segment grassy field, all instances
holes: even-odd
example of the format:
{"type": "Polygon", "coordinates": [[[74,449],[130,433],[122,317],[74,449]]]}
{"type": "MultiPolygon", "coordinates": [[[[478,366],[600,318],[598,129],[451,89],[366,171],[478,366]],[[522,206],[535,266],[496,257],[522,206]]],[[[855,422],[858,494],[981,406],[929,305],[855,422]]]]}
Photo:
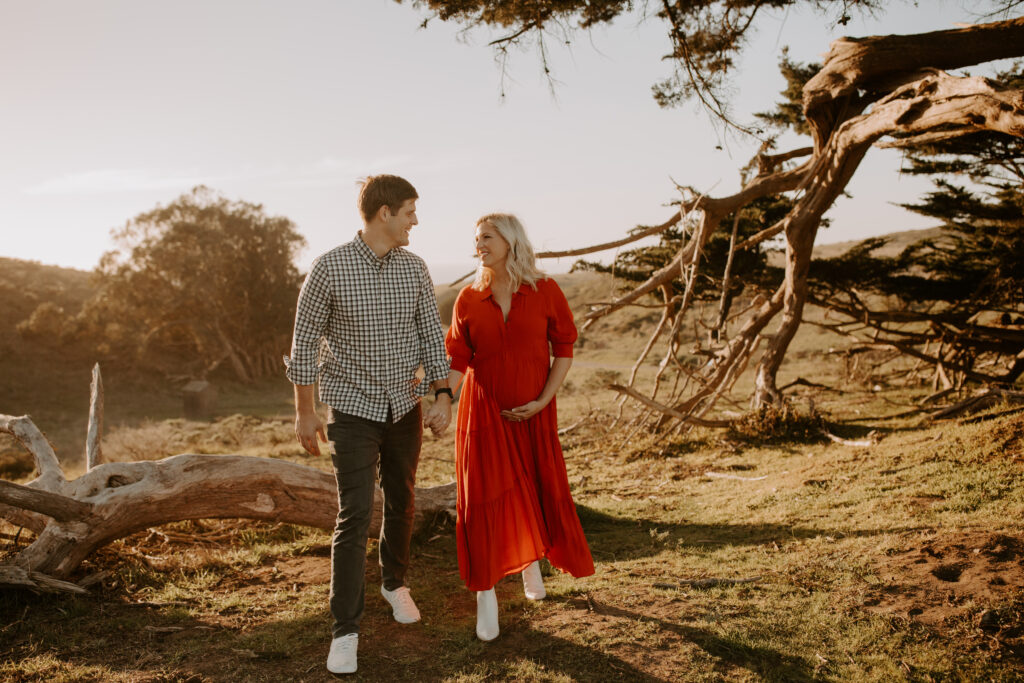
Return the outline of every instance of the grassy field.
{"type": "MultiPolygon", "coordinates": [[[[605,384],[625,377],[644,341],[644,311],[619,313],[585,333],[558,407],[565,426],[591,416],[563,438],[570,481],[596,564],[596,574],[583,580],[548,571],[548,600],[526,601],[517,576],[498,584],[502,636],[488,644],[474,638],[475,600],[459,581],[451,523],[441,521],[415,538],[410,584],[424,617],[418,625],[395,624],[377,590],[376,543],[368,545],[367,608],[361,633],[359,673],[350,680],[473,681],[1015,681],[1024,679],[1024,413],[999,405],[980,416],[932,423],[901,414],[928,390],[901,386],[875,391],[872,377],[846,378],[842,361],[825,353],[837,340],[810,327],[803,328],[779,382],[801,377],[835,389],[800,386],[791,394],[799,410],[813,403],[835,433],[851,439],[875,431],[877,444],[858,448],[802,436],[798,429],[766,441],[740,431],[697,431],[669,437],[631,430],[607,431],[617,407],[605,384]],[[702,587],[699,580],[716,578],[742,581],[702,587]]],[[[313,529],[230,520],[173,524],[117,541],[90,558],[82,573],[110,572],[88,597],[68,598],[7,591],[0,596],[0,681],[331,681],[324,665],[329,639],[329,534],[313,529]]],[[[110,387],[112,422],[103,446],[108,459],[156,458],[181,452],[234,453],[284,458],[327,469],[327,460],[304,457],[292,438],[288,383],[277,381],[222,392],[218,418],[208,423],[169,419],[177,405],[171,393],[132,402],[133,390],[110,387]]],[[[452,433],[440,439],[425,438],[419,485],[443,484],[454,478],[452,433]]],[[[576,304],[607,299],[609,282],[586,276],[567,281],[565,289],[576,304]]],[[[656,353],[639,375],[647,381],[658,359],[656,353]]],[[[4,537],[0,550],[11,553],[14,541],[4,537]]]]}

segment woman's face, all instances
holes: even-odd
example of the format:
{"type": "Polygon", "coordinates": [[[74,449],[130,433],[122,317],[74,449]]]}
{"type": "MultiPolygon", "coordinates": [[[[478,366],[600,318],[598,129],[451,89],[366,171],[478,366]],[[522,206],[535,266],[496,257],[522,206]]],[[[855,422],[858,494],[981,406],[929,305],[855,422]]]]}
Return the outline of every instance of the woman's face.
{"type": "Polygon", "coordinates": [[[482,265],[493,270],[504,266],[510,250],[508,242],[504,239],[493,225],[485,222],[480,224],[477,228],[475,242],[476,252],[481,261],[482,265]]]}

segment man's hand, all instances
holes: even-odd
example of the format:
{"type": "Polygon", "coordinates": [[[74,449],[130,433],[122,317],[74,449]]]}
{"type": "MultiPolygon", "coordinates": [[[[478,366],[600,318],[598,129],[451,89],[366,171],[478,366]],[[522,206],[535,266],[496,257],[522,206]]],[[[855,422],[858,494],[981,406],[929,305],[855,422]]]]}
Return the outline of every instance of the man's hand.
{"type": "Polygon", "coordinates": [[[433,405],[425,412],[423,417],[424,425],[430,428],[435,437],[439,437],[443,435],[451,421],[451,399],[445,394],[441,394],[435,400],[433,405]]]}
{"type": "Polygon", "coordinates": [[[315,412],[297,414],[295,425],[295,433],[298,440],[307,453],[317,456],[321,455],[317,437],[321,440],[326,443],[327,439],[323,424],[315,412]]]}

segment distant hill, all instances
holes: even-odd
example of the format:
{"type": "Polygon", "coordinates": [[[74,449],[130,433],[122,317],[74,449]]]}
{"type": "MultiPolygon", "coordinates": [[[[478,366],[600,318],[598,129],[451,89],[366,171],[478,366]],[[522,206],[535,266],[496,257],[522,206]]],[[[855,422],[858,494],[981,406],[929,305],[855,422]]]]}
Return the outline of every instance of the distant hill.
{"type": "MultiPolygon", "coordinates": [[[[876,257],[895,257],[908,246],[923,239],[937,237],[943,232],[941,227],[932,228],[895,232],[877,236],[888,240],[887,244],[873,252],[876,257]]],[[[815,245],[813,252],[813,259],[819,259],[834,258],[867,240],[851,240],[847,241],[815,245]]],[[[784,266],[784,251],[780,249],[769,253],[769,264],[780,268],[784,266]]]]}
{"type": "Polygon", "coordinates": [[[37,262],[0,257],[0,296],[5,303],[0,309],[0,350],[14,339],[16,325],[30,316],[40,303],[51,302],[61,307],[70,315],[76,314],[93,292],[90,273],[75,269],[41,264],[37,262]]]}
{"type": "MultiPolygon", "coordinates": [[[[944,230],[939,227],[925,229],[913,230],[889,233],[881,236],[887,240],[886,244],[874,252],[874,255],[881,257],[895,257],[908,246],[923,239],[938,237],[944,230]]],[[[846,252],[856,245],[861,244],[863,240],[848,241],[817,245],[813,253],[814,258],[833,258],[846,252]]]]}

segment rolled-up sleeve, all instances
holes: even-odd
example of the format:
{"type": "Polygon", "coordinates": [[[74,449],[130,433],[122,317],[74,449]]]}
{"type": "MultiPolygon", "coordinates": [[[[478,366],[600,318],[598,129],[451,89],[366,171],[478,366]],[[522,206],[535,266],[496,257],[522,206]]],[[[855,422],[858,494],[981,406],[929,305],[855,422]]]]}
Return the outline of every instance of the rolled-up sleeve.
{"type": "Polygon", "coordinates": [[[321,341],[328,324],[330,313],[330,288],[325,265],[319,258],[313,265],[299,293],[290,357],[285,358],[287,378],[295,385],[310,385],[315,383],[318,378],[318,357],[321,341]]]}
{"type": "Polygon", "coordinates": [[[445,334],[441,323],[432,281],[424,263],[421,281],[421,289],[417,305],[416,318],[421,360],[424,368],[424,381],[416,387],[416,393],[426,396],[430,383],[447,378],[449,367],[445,347],[445,334]]]}
{"type": "Polygon", "coordinates": [[[564,294],[555,281],[552,279],[547,281],[546,291],[548,300],[548,313],[547,334],[553,357],[573,358],[573,345],[579,335],[574,322],[573,315],[564,294]]]}
{"type": "Polygon", "coordinates": [[[452,317],[452,322],[445,339],[445,347],[451,358],[451,369],[461,373],[465,373],[474,355],[468,331],[466,317],[466,289],[459,294],[455,302],[452,317]]]}

